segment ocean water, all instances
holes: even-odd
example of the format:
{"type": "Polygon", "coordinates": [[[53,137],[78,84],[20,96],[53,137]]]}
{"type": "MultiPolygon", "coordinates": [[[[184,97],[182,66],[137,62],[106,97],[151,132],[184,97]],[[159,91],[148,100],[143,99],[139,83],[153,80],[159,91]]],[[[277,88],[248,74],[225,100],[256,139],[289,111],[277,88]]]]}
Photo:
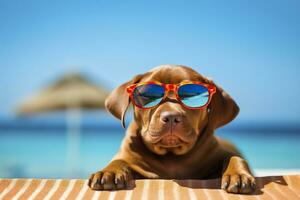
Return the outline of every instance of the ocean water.
{"type": "MultiPolygon", "coordinates": [[[[72,152],[77,155],[70,155],[67,133],[65,129],[42,130],[38,129],[33,130],[29,129],[24,130],[20,129],[6,129],[0,130],[0,177],[16,178],[23,177],[46,178],[86,178],[92,173],[106,166],[118,150],[124,134],[124,130],[117,128],[109,130],[98,128],[94,129],[81,130],[80,139],[75,151],[72,152]]],[[[275,133],[270,132],[242,131],[237,131],[219,130],[216,134],[233,142],[238,147],[254,169],[300,169],[300,134],[294,133],[277,132],[275,133]]]]}

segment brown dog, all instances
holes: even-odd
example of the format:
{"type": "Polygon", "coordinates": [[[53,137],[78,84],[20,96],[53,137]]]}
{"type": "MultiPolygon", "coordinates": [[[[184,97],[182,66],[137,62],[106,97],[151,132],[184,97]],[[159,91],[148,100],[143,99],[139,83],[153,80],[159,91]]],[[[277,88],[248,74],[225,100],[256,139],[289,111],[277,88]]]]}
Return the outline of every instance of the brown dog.
{"type": "MultiPolygon", "coordinates": [[[[185,108],[174,99],[174,93],[169,92],[167,100],[155,107],[150,109],[141,109],[134,106],[134,119],[129,126],[119,151],[108,166],[90,176],[89,185],[93,190],[102,190],[125,189],[133,179],[138,179],[142,178],[151,179],[205,179],[221,177],[221,187],[228,192],[235,193],[248,193],[252,192],[255,186],[255,180],[251,173],[247,163],[233,145],[226,141],[214,136],[214,130],[228,123],[234,119],[239,112],[239,108],[232,98],[223,90],[218,85],[216,91],[208,107],[200,110],[193,110],[185,108]],[[173,140],[167,140],[171,133],[174,135],[173,140]]],[[[155,68],[147,73],[135,76],[133,79],[123,84],[114,90],[106,100],[106,108],[110,112],[124,123],[124,119],[125,113],[130,102],[126,89],[128,85],[139,82],[156,81],[163,83],[180,83],[185,80],[198,81],[205,83],[214,84],[211,80],[209,80],[192,69],[188,67],[175,65],[164,65],[155,68]]]]}

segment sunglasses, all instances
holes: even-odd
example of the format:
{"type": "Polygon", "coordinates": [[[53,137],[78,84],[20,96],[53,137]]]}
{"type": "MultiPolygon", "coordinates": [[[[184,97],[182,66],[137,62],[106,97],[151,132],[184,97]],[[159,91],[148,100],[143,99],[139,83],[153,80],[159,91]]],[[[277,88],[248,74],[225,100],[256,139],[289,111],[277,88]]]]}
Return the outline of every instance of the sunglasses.
{"type": "Polygon", "coordinates": [[[143,109],[148,109],[156,106],[165,100],[169,91],[174,91],[177,100],[180,104],[189,109],[201,109],[206,107],[210,102],[213,95],[216,91],[215,85],[194,81],[187,81],[177,84],[166,84],[158,82],[144,82],[136,84],[133,84],[127,87],[127,92],[133,103],[137,107],[143,109]]]}

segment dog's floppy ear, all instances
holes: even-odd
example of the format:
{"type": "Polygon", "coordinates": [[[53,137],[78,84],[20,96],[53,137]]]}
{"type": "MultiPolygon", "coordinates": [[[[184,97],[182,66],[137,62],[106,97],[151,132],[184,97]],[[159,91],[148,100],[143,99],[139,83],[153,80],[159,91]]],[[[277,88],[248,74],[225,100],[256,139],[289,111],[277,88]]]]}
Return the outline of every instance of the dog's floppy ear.
{"type": "Polygon", "coordinates": [[[125,116],[127,108],[129,107],[130,99],[126,91],[127,86],[139,82],[139,81],[143,76],[142,74],[136,76],[131,80],[121,85],[114,89],[106,99],[105,102],[105,106],[106,108],[112,115],[121,120],[122,125],[125,129],[125,116]]]}
{"type": "Polygon", "coordinates": [[[215,85],[216,87],[216,92],[213,96],[209,106],[210,111],[209,114],[209,124],[213,127],[211,128],[216,129],[228,123],[234,119],[238,114],[239,112],[239,108],[235,101],[231,98],[229,94],[224,91],[221,87],[213,83],[213,81],[209,80],[208,82],[215,85]]]}

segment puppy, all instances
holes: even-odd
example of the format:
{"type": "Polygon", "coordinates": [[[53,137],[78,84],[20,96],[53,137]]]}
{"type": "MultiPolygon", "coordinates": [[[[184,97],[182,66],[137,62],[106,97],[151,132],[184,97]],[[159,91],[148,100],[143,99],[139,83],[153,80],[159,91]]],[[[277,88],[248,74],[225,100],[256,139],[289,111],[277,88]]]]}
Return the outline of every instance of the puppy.
{"type": "MultiPolygon", "coordinates": [[[[214,130],[232,121],[238,114],[239,108],[233,99],[220,87],[216,85],[210,80],[188,67],[176,65],[161,65],[146,73],[137,76],[113,90],[106,100],[105,104],[108,111],[122,121],[123,127],[125,113],[132,100],[126,91],[131,92],[133,84],[150,83],[166,84],[169,88],[162,100],[157,105],[151,106],[152,101],[146,102],[137,95],[133,106],[134,118],[127,130],[119,151],[107,167],[91,175],[88,185],[95,190],[111,190],[128,188],[133,179],[200,179],[221,178],[221,188],[231,193],[251,193],[255,187],[255,180],[246,162],[236,148],[229,142],[214,136],[214,130]],[[175,91],[173,84],[177,85],[188,81],[192,81],[209,87],[210,99],[198,110],[185,105],[184,100],[178,99],[178,93],[183,91],[175,91]]],[[[156,92],[160,90],[159,85],[158,88],[156,92]]]]}

